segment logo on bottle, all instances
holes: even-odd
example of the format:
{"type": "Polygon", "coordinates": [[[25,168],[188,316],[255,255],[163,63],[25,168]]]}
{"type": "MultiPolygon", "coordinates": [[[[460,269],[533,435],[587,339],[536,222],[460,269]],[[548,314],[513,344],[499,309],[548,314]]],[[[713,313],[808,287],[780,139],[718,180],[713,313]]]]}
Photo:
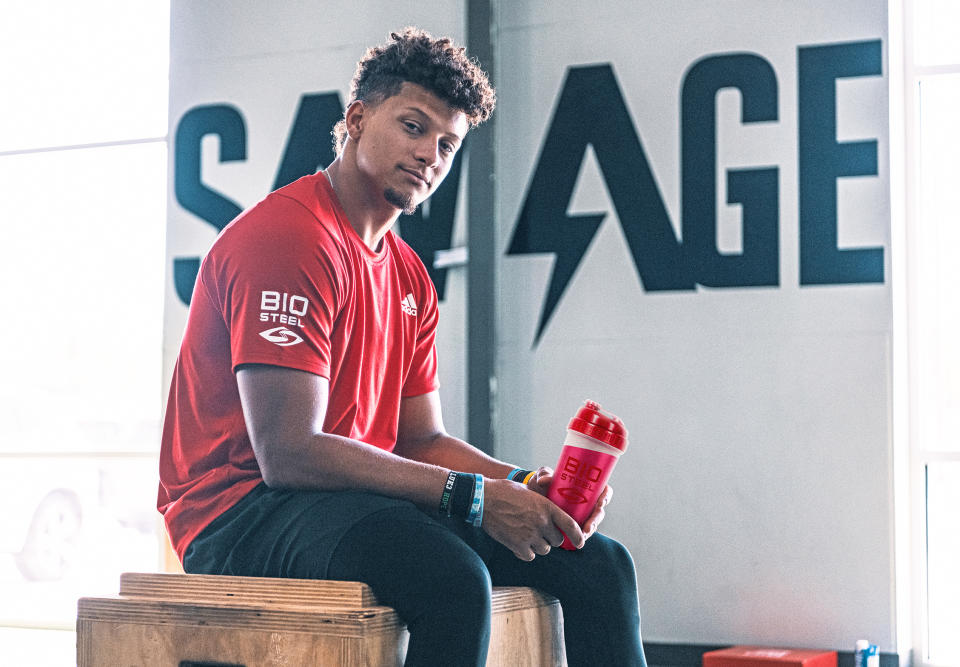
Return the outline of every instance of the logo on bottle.
{"type": "Polygon", "coordinates": [[[579,504],[587,502],[587,499],[583,493],[572,487],[565,487],[558,489],[558,492],[563,498],[572,503],[579,504]]]}
{"type": "Polygon", "coordinates": [[[581,489],[588,491],[592,490],[603,474],[602,469],[594,465],[582,462],[577,458],[569,455],[564,459],[559,475],[560,480],[567,482],[570,486],[559,488],[557,492],[571,503],[578,504],[587,502],[587,498],[581,489]]]}

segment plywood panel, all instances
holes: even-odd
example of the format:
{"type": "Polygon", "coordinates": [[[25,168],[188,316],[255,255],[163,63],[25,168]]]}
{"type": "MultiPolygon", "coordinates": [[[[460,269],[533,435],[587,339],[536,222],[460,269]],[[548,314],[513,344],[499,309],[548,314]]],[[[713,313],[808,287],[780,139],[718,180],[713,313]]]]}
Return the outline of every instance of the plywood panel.
{"type": "MultiPolygon", "coordinates": [[[[136,665],[175,665],[184,660],[245,665],[401,665],[409,637],[406,627],[393,609],[378,604],[368,585],[352,582],[142,573],[128,573],[121,576],[121,596],[79,599],[77,662],[80,667],[136,665]]],[[[561,608],[556,599],[529,588],[499,587],[492,592],[492,634],[487,666],[507,667],[565,665],[561,608]]]]}

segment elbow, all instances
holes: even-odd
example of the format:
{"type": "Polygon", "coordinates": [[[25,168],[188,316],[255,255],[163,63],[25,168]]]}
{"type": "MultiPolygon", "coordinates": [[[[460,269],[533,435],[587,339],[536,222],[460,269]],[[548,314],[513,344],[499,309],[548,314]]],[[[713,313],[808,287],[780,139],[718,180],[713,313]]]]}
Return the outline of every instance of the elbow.
{"type": "Polygon", "coordinates": [[[297,481],[294,477],[294,473],[300,467],[295,464],[295,457],[288,447],[284,447],[279,442],[265,441],[260,437],[252,443],[255,456],[263,481],[270,489],[277,489],[292,488],[297,486],[297,481]]]}
{"type": "Polygon", "coordinates": [[[284,474],[284,467],[275,463],[275,462],[258,457],[258,463],[262,479],[266,486],[272,489],[276,489],[289,488],[290,482],[287,475],[284,474]]]}
{"type": "Polygon", "coordinates": [[[285,479],[283,475],[279,473],[275,467],[261,463],[259,464],[261,476],[265,485],[272,489],[281,489],[289,487],[289,482],[285,479]]]}
{"type": "Polygon", "coordinates": [[[263,482],[271,489],[312,489],[317,490],[338,488],[338,484],[333,482],[328,465],[329,456],[318,456],[318,444],[314,438],[301,438],[265,439],[261,437],[253,440],[253,449],[263,482]]]}

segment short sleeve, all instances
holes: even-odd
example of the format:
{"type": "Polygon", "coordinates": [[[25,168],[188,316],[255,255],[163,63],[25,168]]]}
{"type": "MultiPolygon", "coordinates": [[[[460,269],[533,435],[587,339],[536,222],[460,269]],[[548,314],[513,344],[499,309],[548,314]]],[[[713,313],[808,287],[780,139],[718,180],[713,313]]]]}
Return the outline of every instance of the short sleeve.
{"type": "Polygon", "coordinates": [[[282,366],[306,371],[329,378],[331,361],[331,331],[341,303],[346,275],[343,269],[343,257],[330,230],[297,201],[282,196],[272,195],[226,227],[205,260],[201,275],[220,310],[229,333],[232,368],[253,363],[282,366]]]}

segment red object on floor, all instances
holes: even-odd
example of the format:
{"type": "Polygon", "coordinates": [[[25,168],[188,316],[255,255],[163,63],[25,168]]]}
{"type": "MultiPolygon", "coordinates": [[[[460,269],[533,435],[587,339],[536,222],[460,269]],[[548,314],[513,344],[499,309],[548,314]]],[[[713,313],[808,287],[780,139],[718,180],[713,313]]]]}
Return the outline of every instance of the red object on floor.
{"type": "Polygon", "coordinates": [[[837,667],[837,651],[831,651],[792,649],[785,649],[770,647],[746,646],[736,646],[731,648],[712,651],[703,654],[702,667],[837,667]]]}

